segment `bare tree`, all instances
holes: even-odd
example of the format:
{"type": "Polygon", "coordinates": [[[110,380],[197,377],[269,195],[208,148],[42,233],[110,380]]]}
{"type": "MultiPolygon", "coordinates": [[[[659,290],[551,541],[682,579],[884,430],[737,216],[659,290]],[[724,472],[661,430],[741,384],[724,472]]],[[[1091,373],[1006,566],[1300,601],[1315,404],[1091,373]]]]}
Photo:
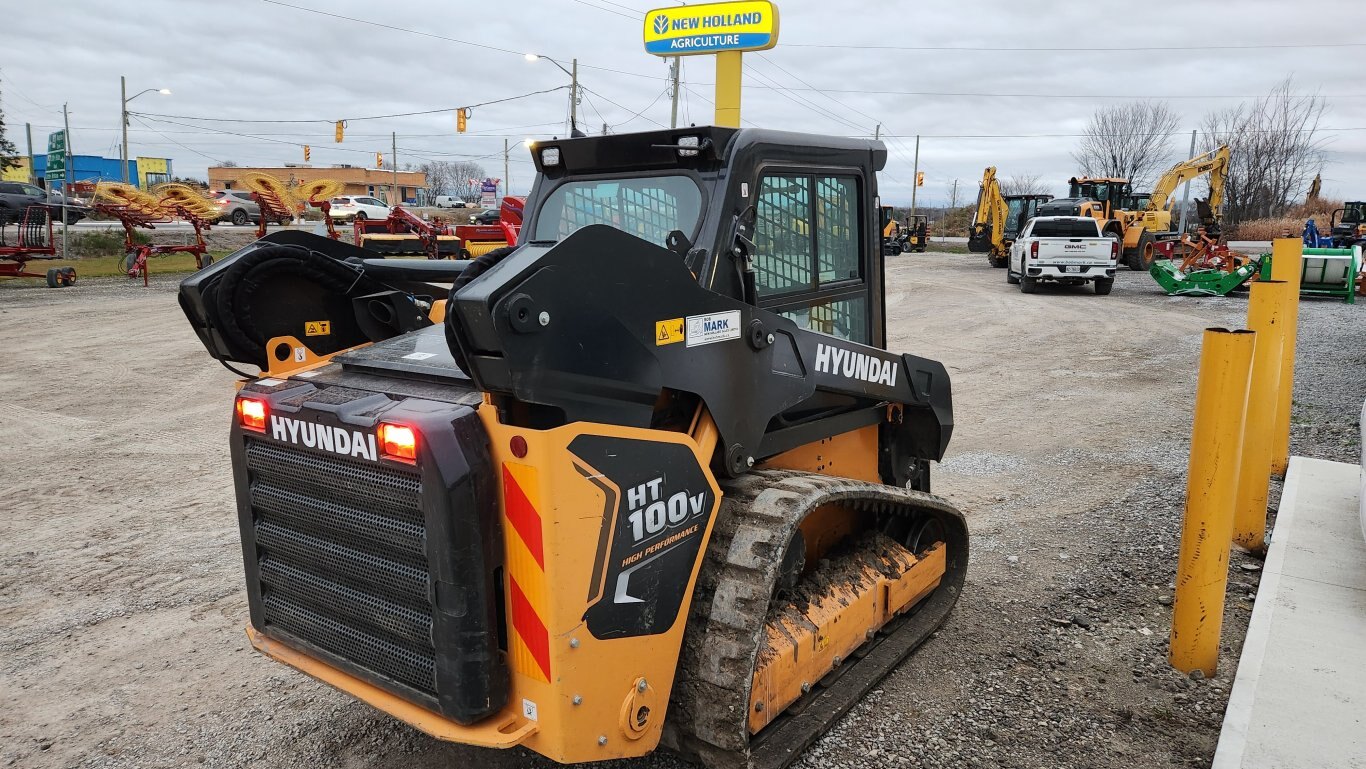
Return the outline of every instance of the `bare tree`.
{"type": "Polygon", "coordinates": [[[1094,113],[1073,156],[1085,175],[1092,176],[1127,178],[1137,190],[1145,188],[1166,164],[1171,152],[1171,140],[1179,121],[1177,114],[1164,102],[1136,101],[1130,103],[1104,107],[1094,113]]]}
{"type": "Polygon", "coordinates": [[[1001,183],[1001,191],[1003,195],[1022,195],[1045,194],[1049,192],[1048,186],[1044,184],[1039,175],[1016,175],[1001,183]]]}
{"type": "Polygon", "coordinates": [[[1323,139],[1317,136],[1321,120],[1328,106],[1326,99],[1317,92],[1301,96],[1293,94],[1293,79],[1287,77],[1265,96],[1251,103],[1209,113],[1204,120],[1204,140],[1207,150],[1228,143],[1231,153],[1224,202],[1225,221],[1229,223],[1281,215],[1294,202],[1324,162],[1323,139]]]}
{"type": "Polygon", "coordinates": [[[480,185],[486,174],[485,169],[475,161],[428,161],[417,168],[426,175],[426,185],[431,196],[446,195],[458,196],[467,202],[478,201],[480,193],[480,185]]]}

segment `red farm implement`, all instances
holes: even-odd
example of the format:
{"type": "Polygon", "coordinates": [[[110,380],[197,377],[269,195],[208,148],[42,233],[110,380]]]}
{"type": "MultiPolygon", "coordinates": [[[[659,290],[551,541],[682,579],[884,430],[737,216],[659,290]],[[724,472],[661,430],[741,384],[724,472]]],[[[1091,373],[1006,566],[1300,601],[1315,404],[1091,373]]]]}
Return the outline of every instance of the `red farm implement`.
{"type": "Polygon", "coordinates": [[[74,284],[76,280],[76,270],[71,267],[49,268],[46,275],[26,270],[27,263],[36,260],[48,260],[57,258],[50,209],[44,206],[30,206],[19,212],[0,208],[0,278],[46,278],[49,287],[62,287],[74,284]]]}

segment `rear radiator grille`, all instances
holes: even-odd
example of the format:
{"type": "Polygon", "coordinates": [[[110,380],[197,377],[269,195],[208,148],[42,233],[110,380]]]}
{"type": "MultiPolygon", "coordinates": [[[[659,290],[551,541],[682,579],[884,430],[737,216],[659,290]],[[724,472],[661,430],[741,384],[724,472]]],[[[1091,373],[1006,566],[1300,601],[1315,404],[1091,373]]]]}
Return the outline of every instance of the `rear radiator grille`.
{"type": "Polygon", "coordinates": [[[262,612],[268,629],[273,626],[351,664],[426,694],[435,696],[435,653],[431,638],[431,606],[424,519],[420,505],[421,479],[415,472],[311,453],[248,438],[245,446],[262,612]]]}

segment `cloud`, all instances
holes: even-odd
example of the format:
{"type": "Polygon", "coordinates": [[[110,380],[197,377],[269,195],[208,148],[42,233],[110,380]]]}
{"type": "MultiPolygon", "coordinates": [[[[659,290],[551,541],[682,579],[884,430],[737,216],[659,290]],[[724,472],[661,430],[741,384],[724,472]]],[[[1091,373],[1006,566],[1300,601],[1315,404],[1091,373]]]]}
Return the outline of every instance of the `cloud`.
{"type": "MultiPolygon", "coordinates": [[[[1273,0],[1243,2],[1235,14],[1223,0],[1191,0],[1103,25],[1091,5],[1004,3],[902,4],[857,0],[825,4],[781,2],[781,40],[773,51],[747,55],[744,118],[755,125],[843,135],[871,134],[880,123],[891,153],[880,187],[887,202],[909,202],[915,134],[921,134],[920,165],[928,180],[918,197],[926,204],[943,204],[957,179],[960,201],[972,198],[983,167],[995,164],[1003,176],[1037,174],[1059,192],[1076,169],[1069,155],[1077,139],[1043,134],[1078,134],[1095,108],[1129,97],[1166,97],[1191,129],[1205,112],[1266,91],[1290,73],[1302,91],[1321,90],[1332,102],[1325,126],[1366,127],[1366,90],[1345,77],[1366,67],[1366,47],[1216,49],[1212,46],[1337,42],[1334,30],[1354,30],[1366,22],[1366,9],[1355,3],[1305,0],[1289,15],[1273,0]],[[968,46],[981,50],[922,51],[870,46],[968,46]],[[1167,51],[1113,51],[1157,44],[1167,51]]],[[[506,49],[500,52],[251,0],[227,4],[145,0],[112,10],[97,0],[17,5],[7,11],[6,55],[0,61],[5,115],[22,141],[22,123],[33,122],[36,145],[60,125],[60,104],[69,103],[76,152],[117,155],[120,74],[127,75],[130,92],[167,86],[173,95],[140,95],[132,108],[145,113],[262,121],[341,118],[461,106],[565,85],[569,78],[549,61],[528,62],[519,54],[529,51],[581,64],[580,124],[591,132],[640,130],[668,124],[667,64],[643,51],[640,20],[624,9],[649,10],[644,0],[532,0],[499,6],[419,0],[385,6],[354,0],[288,0],[291,4],[506,49]],[[55,28],[69,44],[53,45],[55,28]]],[[[174,118],[134,120],[130,128],[130,154],[174,157],[178,173],[200,176],[214,159],[263,166],[302,161],[299,144],[311,144],[313,165],[372,163],[375,150],[390,155],[390,132],[398,133],[399,163],[476,157],[501,176],[503,140],[565,134],[567,93],[555,92],[475,109],[468,135],[455,134],[453,113],[351,122],[343,145],[333,144],[331,123],[212,123],[174,118]]],[[[1360,198],[1366,171],[1366,131],[1329,132],[1328,194],[1360,198]]],[[[684,122],[710,123],[714,65],[709,56],[687,59],[679,113],[684,122]]],[[[510,170],[516,188],[529,184],[532,168],[524,150],[514,150],[510,170]]],[[[1172,137],[1173,162],[1186,151],[1187,139],[1172,137]]]]}

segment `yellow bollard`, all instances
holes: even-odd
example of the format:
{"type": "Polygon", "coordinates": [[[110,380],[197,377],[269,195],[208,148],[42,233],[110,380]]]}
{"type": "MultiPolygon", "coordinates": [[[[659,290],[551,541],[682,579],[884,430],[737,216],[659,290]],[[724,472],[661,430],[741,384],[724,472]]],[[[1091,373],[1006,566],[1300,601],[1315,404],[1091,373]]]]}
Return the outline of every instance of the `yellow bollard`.
{"type": "Polygon", "coordinates": [[[1185,508],[1174,599],[1169,662],[1183,674],[1199,669],[1208,677],[1213,675],[1217,666],[1224,600],[1227,582],[1232,522],[1252,355],[1256,336],[1252,331],[1217,329],[1205,329],[1194,411],[1185,508]]]}
{"type": "Polygon", "coordinates": [[[1285,315],[1284,350],[1281,362],[1280,383],[1277,393],[1275,430],[1272,441],[1272,474],[1280,477],[1284,476],[1288,467],[1295,358],[1299,301],[1302,272],[1303,241],[1292,237],[1273,241],[1272,279],[1290,284],[1287,308],[1285,315]]]}
{"type": "Polygon", "coordinates": [[[1277,391],[1280,386],[1281,361],[1285,334],[1287,305],[1291,298],[1289,284],[1282,281],[1254,282],[1250,288],[1247,328],[1256,334],[1252,363],[1236,501],[1233,518],[1232,542],[1251,551],[1259,552],[1265,549],[1266,514],[1277,409],[1277,391]]]}

